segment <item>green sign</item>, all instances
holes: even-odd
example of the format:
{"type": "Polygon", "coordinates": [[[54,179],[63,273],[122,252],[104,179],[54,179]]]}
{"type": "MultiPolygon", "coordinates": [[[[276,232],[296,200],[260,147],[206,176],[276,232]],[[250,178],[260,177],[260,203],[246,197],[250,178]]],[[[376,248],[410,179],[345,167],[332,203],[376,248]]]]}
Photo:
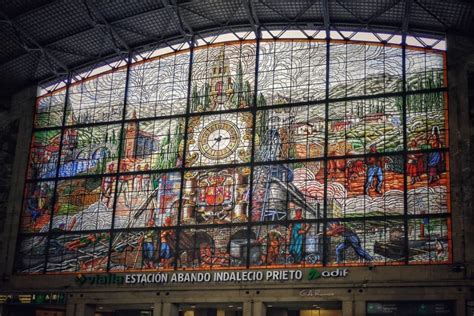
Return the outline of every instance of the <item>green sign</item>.
{"type": "Polygon", "coordinates": [[[60,305],[64,305],[66,302],[66,295],[63,293],[29,293],[25,294],[0,294],[0,304],[37,304],[60,305]]]}

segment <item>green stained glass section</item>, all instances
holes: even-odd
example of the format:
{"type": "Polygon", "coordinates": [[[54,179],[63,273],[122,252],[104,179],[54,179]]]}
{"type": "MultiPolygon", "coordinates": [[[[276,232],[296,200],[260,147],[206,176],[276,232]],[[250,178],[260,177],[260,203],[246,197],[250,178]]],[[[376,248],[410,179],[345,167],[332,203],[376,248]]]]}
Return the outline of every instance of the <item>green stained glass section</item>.
{"type": "Polygon", "coordinates": [[[42,96],[37,99],[35,110],[34,126],[37,128],[58,127],[62,125],[65,104],[66,88],[58,91],[42,96]]]}
{"type": "Polygon", "coordinates": [[[194,53],[191,84],[191,112],[197,112],[216,111],[230,109],[244,108],[252,106],[254,92],[255,70],[256,43],[248,42],[226,44],[210,46],[196,49],[194,53]]]}

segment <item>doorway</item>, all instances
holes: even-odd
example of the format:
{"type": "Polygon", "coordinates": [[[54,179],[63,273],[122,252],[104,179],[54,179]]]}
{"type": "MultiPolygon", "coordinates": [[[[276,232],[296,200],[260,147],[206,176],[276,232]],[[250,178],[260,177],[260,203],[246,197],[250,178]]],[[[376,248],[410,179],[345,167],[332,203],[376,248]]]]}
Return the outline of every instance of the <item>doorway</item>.
{"type": "Polygon", "coordinates": [[[210,304],[179,304],[179,316],[241,316],[243,315],[242,311],[243,305],[240,303],[214,303],[210,304]]]}
{"type": "Polygon", "coordinates": [[[330,301],[328,302],[302,302],[280,303],[282,302],[274,303],[267,303],[267,315],[278,316],[342,316],[342,303],[337,301],[330,301]]]}

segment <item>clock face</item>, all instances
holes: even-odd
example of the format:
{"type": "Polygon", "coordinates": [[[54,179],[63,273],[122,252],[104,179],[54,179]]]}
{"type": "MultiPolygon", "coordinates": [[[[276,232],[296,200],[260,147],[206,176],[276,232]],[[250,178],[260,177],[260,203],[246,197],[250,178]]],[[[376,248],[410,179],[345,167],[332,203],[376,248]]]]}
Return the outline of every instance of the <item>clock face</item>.
{"type": "Polygon", "coordinates": [[[230,121],[226,120],[211,122],[211,123],[204,127],[199,136],[198,143],[200,152],[207,158],[215,160],[227,158],[237,150],[241,136],[238,127],[230,121]]]}

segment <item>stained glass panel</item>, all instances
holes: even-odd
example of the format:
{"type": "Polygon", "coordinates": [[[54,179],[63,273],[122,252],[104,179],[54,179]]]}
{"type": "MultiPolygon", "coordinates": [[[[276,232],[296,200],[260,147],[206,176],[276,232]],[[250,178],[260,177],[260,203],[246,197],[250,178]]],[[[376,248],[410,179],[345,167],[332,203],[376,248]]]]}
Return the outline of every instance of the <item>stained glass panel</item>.
{"type": "Polygon", "coordinates": [[[327,217],[341,218],[403,215],[404,211],[404,173],[403,156],[399,155],[392,156],[369,156],[364,159],[359,158],[345,159],[332,159],[327,162],[328,173],[327,194],[327,217]]]}
{"type": "Polygon", "coordinates": [[[158,117],[179,114],[184,114],[186,111],[186,102],[188,87],[189,59],[189,53],[183,52],[181,53],[166,55],[162,57],[134,64],[130,68],[127,101],[127,111],[126,118],[137,118],[158,117]]]}
{"type": "Polygon", "coordinates": [[[212,37],[135,56],[133,64],[126,65],[124,60],[86,71],[86,79],[64,86],[52,86],[56,91],[42,91],[36,102],[33,134],[20,219],[20,235],[15,268],[21,273],[34,273],[173,270],[178,269],[231,269],[251,267],[302,267],[317,266],[425,264],[451,262],[451,244],[448,117],[445,52],[394,44],[401,36],[390,36],[384,45],[373,35],[367,43],[361,42],[367,34],[354,34],[353,41],[338,41],[345,34],[331,31],[331,41],[315,34],[311,41],[301,32],[289,31],[273,36],[265,30],[263,39],[239,40],[234,35],[212,37]]]}
{"type": "Polygon", "coordinates": [[[169,230],[153,230],[125,231],[116,233],[113,238],[112,245],[112,249],[110,267],[110,271],[119,272],[123,271],[150,270],[172,269],[174,265],[174,256],[176,249],[176,231],[167,229],[169,230]]]}
{"type": "Polygon", "coordinates": [[[450,251],[451,244],[450,219],[444,218],[425,217],[420,219],[410,219],[408,222],[409,235],[408,233],[408,248],[409,262],[418,264],[441,263],[449,262],[451,258],[450,251]]]}
{"type": "Polygon", "coordinates": [[[46,266],[47,273],[68,272],[102,272],[107,270],[107,266],[110,234],[105,232],[96,232],[98,233],[76,234],[64,234],[52,236],[49,241],[48,256],[48,260],[46,266]]]}
{"type": "Polygon", "coordinates": [[[406,257],[405,244],[404,221],[401,219],[391,219],[393,220],[357,221],[340,222],[336,221],[328,223],[326,230],[328,249],[328,263],[331,265],[352,265],[375,264],[400,264],[404,262],[406,257]]]}
{"type": "Polygon", "coordinates": [[[322,218],[323,214],[324,180],[324,164],[320,161],[313,161],[315,162],[269,165],[255,167],[254,172],[252,211],[252,221],[296,220],[322,218]]]}
{"type": "Polygon", "coordinates": [[[260,44],[259,67],[258,94],[258,106],[294,103],[321,100],[325,98],[326,84],[326,44],[323,42],[311,41],[262,41],[260,44]]]}
{"type": "Polygon", "coordinates": [[[91,123],[117,121],[122,119],[126,76],[126,69],[123,68],[90,78],[74,84],[70,86],[69,90],[67,110],[66,125],[86,124],[91,123]]]}
{"type": "Polygon", "coordinates": [[[183,150],[182,144],[184,133],[184,118],[177,118],[175,119],[150,120],[137,122],[135,121],[127,122],[124,127],[124,147],[121,162],[121,172],[156,170],[160,170],[180,167],[182,162],[183,150]]]}
{"type": "Polygon", "coordinates": [[[48,181],[46,182],[42,182],[28,183],[25,189],[23,202],[23,206],[20,223],[20,232],[24,233],[39,232],[47,232],[49,229],[52,210],[52,200],[54,188],[54,181],[48,181]]]}
{"type": "Polygon", "coordinates": [[[287,225],[277,224],[252,226],[252,235],[250,247],[250,264],[253,266],[264,266],[269,268],[295,265],[304,266],[321,265],[323,257],[323,234],[322,225],[318,223],[300,222],[296,222],[287,225]]]}
{"type": "Polygon", "coordinates": [[[191,112],[195,112],[216,111],[230,109],[245,108],[251,106],[254,92],[256,43],[250,42],[239,42],[226,44],[209,46],[196,49],[194,53],[192,70],[191,93],[191,112]]]}
{"type": "Polygon", "coordinates": [[[339,156],[371,153],[372,151],[381,152],[398,151],[403,149],[403,130],[403,103],[402,98],[381,98],[330,103],[329,108],[328,133],[328,156],[339,156]]]}
{"type": "Polygon", "coordinates": [[[69,177],[84,174],[94,174],[111,173],[117,171],[121,127],[118,123],[114,125],[98,125],[90,127],[78,128],[69,128],[65,129],[62,141],[61,158],[61,162],[59,172],[59,177],[69,177]]]}
{"type": "Polygon", "coordinates": [[[439,52],[420,49],[406,49],[406,87],[408,91],[438,88],[446,86],[445,71],[445,57],[443,52],[439,52]]]}
{"type": "Polygon", "coordinates": [[[42,96],[38,98],[36,104],[35,111],[34,126],[35,128],[58,127],[62,125],[63,117],[64,113],[65,101],[66,90],[64,89],[42,96]]]}
{"type": "Polygon", "coordinates": [[[118,177],[117,200],[115,207],[115,228],[150,227],[173,226],[177,224],[178,212],[180,193],[181,178],[179,173],[176,172],[172,173],[159,173],[153,174],[147,173],[143,173],[132,175],[122,175],[118,177]]]}
{"type": "Polygon", "coordinates": [[[332,43],[330,46],[330,62],[329,69],[330,73],[329,94],[330,98],[339,98],[401,91],[403,67],[402,66],[402,50],[397,47],[371,44],[352,44],[332,43]]]}
{"type": "Polygon", "coordinates": [[[17,272],[22,273],[43,273],[44,268],[45,264],[45,259],[47,239],[47,235],[36,235],[32,236],[20,236],[18,242],[18,246],[16,254],[15,267],[17,272]]]}
{"type": "Polygon", "coordinates": [[[420,152],[414,153],[409,153],[407,159],[407,195],[408,203],[407,205],[409,214],[421,214],[450,213],[450,192],[448,163],[446,159],[446,153],[432,151],[427,153],[420,152]]]}
{"type": "Polygon", "coordinates": [[[244,227],[214,227],[216,228],[198,229],[182,229],[180,233],[179,254],[179,267],[188,269],[215,269],[233,267],[237,267],[245,265],[247,238],[247,229],[244,227]]]}
{"type": "Polygon", "coordinates": [[[407,126],[408,150],[427,149],[436,149],[448,147],[448,140],[447,136],[448,132],[447,112],[446,103],[447,97],[445,93],[426,93],[424,94],[414,94],[407,96],[407,126]]]}
{"type": "Polygon", "coordinates": [[[272,110],[257,111],[256,130],[256,142],[255,161],[262,161],[316,158],[324,156],[325,136],[325,129],[326,125],[324,105],[312,105],[308,106],[285,108],[280,108],[272,110]]]}
{"type": "Polygon", "coordinates": [[[61,135],[59,130],[50,130],[46,131],[38,131],[33,133],[30,149],[29,165],[28,168],[27,178],[31,179],[52,178],[56,177],[56,174],[58,166],[58,161],[60,145],[61,140],[60,139],[61,135]]]}
{"type": "Polygon", "coordinates": [[[215,169],[196,171],[189,171],[185,173],[185,181],[183,195],[183,203],[181,217],[182,224],[220,224],[232,222],[246,222],[248,218],[248,198],[250,169],[247,167],[237,168],[215,169]]]}
{"type": "Polygon", "coordinates": [[[239,112],[214,115],[194,117],[189,119],[188,128],[188,137],[185,167],[195,166],[218,165],[222,164],[241,163],[249,162],[251,154],[252,132],[252,114],[249,112],[239,112]]]}
{"type": "Polygon", "coordinates": [[[54,210],[52,229],[67,231],[79,231],[88,230],[107,229],[111,227],[114,199],[115,188],[114,187],[115,177],[111,176],[100,178],[72,179],[58,181],[56,192],[57,198],[54,210]]]}

